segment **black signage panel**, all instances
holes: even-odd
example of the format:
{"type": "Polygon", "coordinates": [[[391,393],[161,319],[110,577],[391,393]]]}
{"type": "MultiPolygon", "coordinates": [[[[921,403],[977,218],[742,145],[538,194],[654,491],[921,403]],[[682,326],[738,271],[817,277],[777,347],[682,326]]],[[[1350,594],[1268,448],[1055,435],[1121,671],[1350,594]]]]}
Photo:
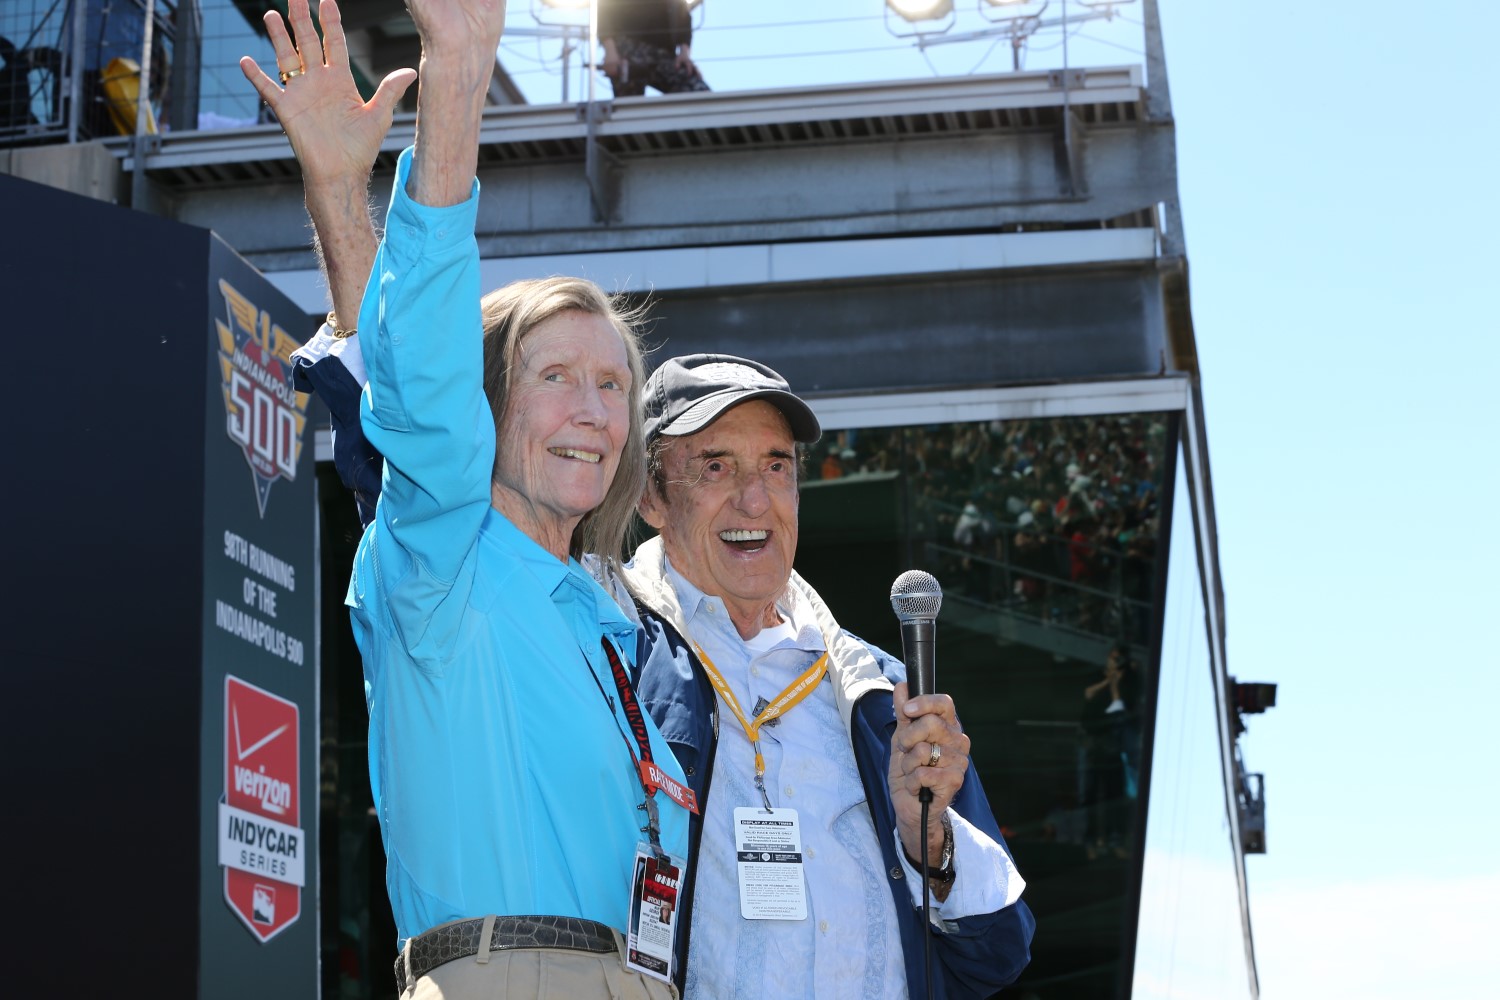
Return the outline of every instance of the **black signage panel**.
{"type": "Polygon", "coordinates": [[[210,248],[205,315],[203,585],[201,944],[200,996],[223,997],[315,997],[318,989],[317,848],[318,843],[317,560],[314,458],[307,397],[291,388],[289,355],[306,332],[306,316],[216,238],[210,248]]]}
{"type": "Polygon", "coordinates": [[[205,230],[0,175],[0,214],[11,244],[0,256],[0,328],[15,363],[0,404],[6,439],[5,531],[0,556],[10,583],[0,604],[0,659],[10,686],[5,734],[16,828],[26,834],[11,854],[8,915],[26,955],[7,972],[7,995],[111,996],[144,988],[162,996],[314,998],[318,993],[317,578],[313,459],[304,401],[285,390],[286,335],[306,333],[306,318],[214,235],[205,230]]]}

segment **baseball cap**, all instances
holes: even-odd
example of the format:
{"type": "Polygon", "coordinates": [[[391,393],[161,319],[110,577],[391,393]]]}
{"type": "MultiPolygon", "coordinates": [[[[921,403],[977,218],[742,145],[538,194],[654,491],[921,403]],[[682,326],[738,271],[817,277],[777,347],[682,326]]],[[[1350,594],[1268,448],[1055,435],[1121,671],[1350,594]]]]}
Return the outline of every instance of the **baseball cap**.
{"type": "Polygon", "coordinates": [[[791,391],[787,382],[774,369],[750,360],[723,354],[692,354],[667,359],[648,379],[643,395],[645,411],[645,439],[648,444],[660,435],[685,436],[701,431],[734,405],[762,398],[776,407],[786,416],[795,441],[813,443],[822,435],[819,423],[809,406],[791,391]]]}

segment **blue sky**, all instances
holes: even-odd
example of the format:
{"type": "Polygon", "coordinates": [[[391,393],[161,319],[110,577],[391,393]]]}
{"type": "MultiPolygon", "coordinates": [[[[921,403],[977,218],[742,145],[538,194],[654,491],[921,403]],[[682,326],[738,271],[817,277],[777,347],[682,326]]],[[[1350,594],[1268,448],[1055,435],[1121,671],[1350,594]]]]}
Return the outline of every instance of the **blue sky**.
{"type": "MultiPolygon", "coordinates": [[[[1227,600],[1230,671],[1243,679],[1278,682],[1280,707],[1252,721],[1243,745],[1249,767],[1267,773],[1270,854],[1247,862],[1264,998],[1478,996],[1491,992],[1492,901],[1500,896],[1495,720],[1500,707],[1500,639],[1486,623],[1500,594],[1500,545],[1489,505],[1500,491],[1494,381],[1500,376],[1493,239],[1500,228],[1493,63],[1500,18],[1487,0],[1261,3],[1248,0],[1161,0],[1197,339],[1201,356],[1227,600]]],[[[879,0],[710,0],[694,51],[715,90],[1006,71],[1009,46],[973,41],[920,52],[886,32],[879,0]]],[[[1122,19],[1087,26],[1069,40],[1073,65],[1139,63],[1141,4],[1122,5],[1122,19]]],[[[534,101],[557,100],[559,77],[531,59],[556,57],[555,44],[507,38],[506,62],[534,101]]],[[[1056,33],[1027,52],[1027,69],[1061,64],[1056,33]]],[[[512,23],[533,24],[525,0],[515,0],[512,23]]],[[[969,28],[975,0],[956,0],[969,28]]]]}
{"type": "Polygon", "coordinates": [[[1500,221],[1494,185],[1495,115],[1484,74],[1500,22],[1488,3],[1197,3],[1163,0],[1163,22],[1178,130],[1180,177],[1227,589],[1230,669],[1241,677],[1279,681],[1280,707],[1252,721],[1244,749],[1252,767],[1267,772],[1270,853],[1247,864],[1264,996],[1340,996],[1486,996],[1494,986],[1479,956],[1492,953],[1493,903],[1500,885],[1492,710],[1500,701],[1500,649],[1489,636],[1500,550],[1486,502],[1496,494],[1494,381],[1500,373],[1491,237],[1500,221]]]}

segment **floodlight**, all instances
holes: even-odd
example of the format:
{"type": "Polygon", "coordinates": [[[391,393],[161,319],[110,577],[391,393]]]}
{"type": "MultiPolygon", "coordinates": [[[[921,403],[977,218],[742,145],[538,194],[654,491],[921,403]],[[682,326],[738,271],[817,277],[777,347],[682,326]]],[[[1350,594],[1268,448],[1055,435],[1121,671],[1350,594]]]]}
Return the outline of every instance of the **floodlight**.
{"type": "Polygon", "coordinates": [[[934,20],[945,17],[953,12],[953,0],[886,0],[887,8],[906,21],[913,23],[934,20]]]}
{"type": "Polygon", "coordinates": [[[1034,31],[1039,23],[1041,15],[1047,10],[1050,4],[1049,0],[981,0],[978,6],[979,13],[990,23],[1004,26],[1003,30],[1008,31],[1011,35],[1013,47],[1019,44],[1021,39],[1034,31]]]}
{"type": "Polygon", "coordinates": [[[1049,5],[1049,0],[982,0],[980,11],[989,20],[1020,20],[1038,17],[1049,5]]]}

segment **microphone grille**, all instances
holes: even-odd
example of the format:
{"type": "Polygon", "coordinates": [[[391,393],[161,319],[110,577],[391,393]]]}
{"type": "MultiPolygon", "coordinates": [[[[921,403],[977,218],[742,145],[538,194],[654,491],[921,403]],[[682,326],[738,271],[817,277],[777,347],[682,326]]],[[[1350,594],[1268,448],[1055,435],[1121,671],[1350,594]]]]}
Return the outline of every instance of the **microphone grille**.
{"type": "Polygon", "coordinates": [[[918,570],[911,570],[901,574],[893,583],[890,596],[892,606],[899,620],[903,622],[937,619],[942,601],[942,592],[937,580],[932,574],[918,570]]]}

